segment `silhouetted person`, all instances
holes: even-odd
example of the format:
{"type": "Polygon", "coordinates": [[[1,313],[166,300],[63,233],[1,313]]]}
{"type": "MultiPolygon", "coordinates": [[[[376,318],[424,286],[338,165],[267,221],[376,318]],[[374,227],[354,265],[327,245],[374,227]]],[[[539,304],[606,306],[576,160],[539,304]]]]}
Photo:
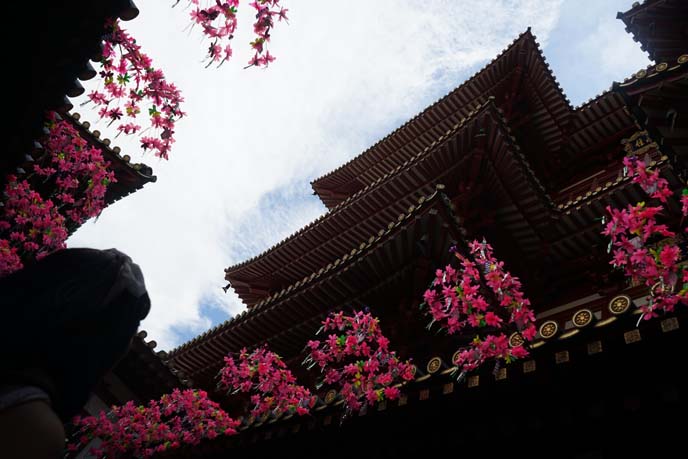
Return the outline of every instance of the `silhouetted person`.
{"type": "Polygon", "coordinates": [[[56,252],[17,272],[0,279],[0,404],[0,459],[60,458],[64,447],[64,430],[61,421],[67,420],[80,411],[96,384],[126,351],[140,321],[149,313],[150,303],[141,271],[126,255],[116,250],[68,249],[56,252]]]}

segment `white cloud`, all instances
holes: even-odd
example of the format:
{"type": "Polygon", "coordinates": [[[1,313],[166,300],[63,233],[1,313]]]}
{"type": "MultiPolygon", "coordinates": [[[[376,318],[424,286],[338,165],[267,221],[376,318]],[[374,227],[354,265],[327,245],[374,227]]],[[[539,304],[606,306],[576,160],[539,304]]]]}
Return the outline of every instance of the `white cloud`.
{"type": "MultiPolygon", "coordinates": [[[[650,62],[645,52],[641,50],[639,43],[635,42],[630,34],[626,32],[623,22],[617,19],[611,14],[599,14],[597,22],[584,39],[580,41],[577,47],[579,52],[584,56],[586,63],[580,71],[594,74],[598,81],[604,81],[605,89],[609,87],[612,81],[622,81],[638,70],[647,66],[650,62]]],[[[598,7],[606,6],[603,1],[598,7]]],[[[589,97],[595,95],[590,93],[589,97]]]]}
{"type": "MultiPolygon", "coordinates": [[[[335,167],[355,155],[466,78],[468,71],[494,56],[530,25],[544,45],[558,18],[559,1],[488,1],[472,2],[407,2],[381,1],[319,2],[289,1],[291,22],[274,30],[271,52],[279,58],[268,70],[241,69],[248,58],[251,17],[245,4],[235,44],[236,61],[217,69],[205,69],[200,62],[205,50],[196,33],[181,32],[187,24],[185,14],[163,2],[142,3],[140,17],[126,25],[151,57],[184,92],[188,117],[178,123],[177,141],[168,164],[149,157],[143,160],[153,166],[160,180],[105,210],[96,224],[86,224],[69,241],[70,246],[118,247],[142,265],[153,302],[153,310],[142,326],[166,349],[178,344],[181,338],[171,328],[197,333],[211,324],[200,312],[199,301],[209,297],[233,314],[241,307],[233,294],[222,294],[223,268],[240,260],[235,257],[258,252],[307,223],[325,210],[313,197],[298,199],[288,192],[293,187],[306,194],[303,184],[335,167]],[[287,193],[286,199],[261,199],[269,193],[287,193]]],[[[120,141],[124,151],[134,157],[138,148],[135,142],[120,141]]],[[[96,115],[82,108],[84,118],[94,120],[96,115]]]]}

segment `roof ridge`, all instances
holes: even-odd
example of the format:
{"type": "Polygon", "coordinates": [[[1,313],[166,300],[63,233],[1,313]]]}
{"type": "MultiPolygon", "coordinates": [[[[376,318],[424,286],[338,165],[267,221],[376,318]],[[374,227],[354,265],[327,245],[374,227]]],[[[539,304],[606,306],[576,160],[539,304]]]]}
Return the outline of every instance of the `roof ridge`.
{"type": "Polygon", "coordinates": [[[612,91],[619,87],[623,88],[647,81],[652,78],[675,71],[684,67],[688,68],[688,49],[687,52],[681,55],[677,58],[675,63],[670,64],[666,62],[652,63],[643,69],[635,72],[629,77],[625,78],[623,82],[612,82],[612,91]]]}
{"type": "Polygon", "coordinates": [[[110,147],[111,141],[108,137],[101,139],[101,134],[99,130],[90,130],[91,124],[88,120],[81,121],[81,115],[77,112],[70,112],[65,114],[59,115],[65,118],[69,118],[77,127],[82,129],[88,134],[92,141],[96,142],[101,149],[104,149],[120,162],[143,177],[153,182],[157,181],[157,177],[154,175],[141,172],[142,169],[147,168],[152,171],[151,167],[144,163],[130,163],[130,155],[121,155],[121,148],[118,146],[110,147]]]}
{"type": "Polygon", "coordinates": [[[654,3],[658,3],[663,0],[645,0],[641,1],[635,1],[631,6],[631,8],[624,12],[617,12],[616,19],[623,19],[627,17],[627,16],[631,16],[637,14],[641,10],[646,7],[650,6],[654,3]]]}

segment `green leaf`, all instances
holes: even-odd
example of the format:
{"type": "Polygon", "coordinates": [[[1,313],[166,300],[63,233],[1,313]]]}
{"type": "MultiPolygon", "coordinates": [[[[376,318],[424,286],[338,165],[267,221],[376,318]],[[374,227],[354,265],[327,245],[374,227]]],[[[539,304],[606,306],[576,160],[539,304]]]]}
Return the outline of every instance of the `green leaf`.
{"type": "Polygon", "coordinates": [[[127,83],[129,83],[130,79],[129,75],[126,72],[125,74],[121,74],[117,76],[117,80],[120,85],[124,85],[127,83]]]}

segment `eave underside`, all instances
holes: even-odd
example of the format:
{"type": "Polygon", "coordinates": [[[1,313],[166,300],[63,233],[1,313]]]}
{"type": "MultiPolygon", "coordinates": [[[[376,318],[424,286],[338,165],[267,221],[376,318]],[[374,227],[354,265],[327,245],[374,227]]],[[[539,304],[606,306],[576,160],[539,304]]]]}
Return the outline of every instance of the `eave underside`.
{"type": "Polygon", "coordinates": [[[657,63],[668,62],[675,62],[677,58],[688,51],[688,3],[683,0],[648,0],[624,13],[618,13],[617,18],[622,20],[626,26],[626,30],[632,34],[635,41],[640,42],[642,49],[648,52],[650,59],[657,63]]]}

